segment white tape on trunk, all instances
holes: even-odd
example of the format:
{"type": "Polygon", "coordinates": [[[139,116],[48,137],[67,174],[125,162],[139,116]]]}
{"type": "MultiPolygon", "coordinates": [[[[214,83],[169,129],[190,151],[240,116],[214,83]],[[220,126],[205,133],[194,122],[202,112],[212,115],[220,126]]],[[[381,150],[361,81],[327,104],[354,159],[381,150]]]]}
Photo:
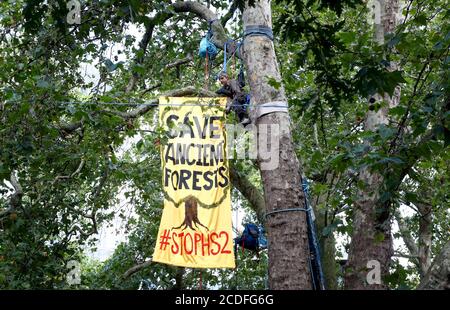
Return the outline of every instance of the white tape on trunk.
{"type": "Polygon", "coordinates": [[[252,115],[255,115],[255,120],[264,115],[276,112],[281,112],[288,113],[288,107],[287,102],[281,101],[275,101],[271,102],[268,102],[263,104],[255,105],[257,106],[252,106],[252,110],[256,112],[252,115]]]}

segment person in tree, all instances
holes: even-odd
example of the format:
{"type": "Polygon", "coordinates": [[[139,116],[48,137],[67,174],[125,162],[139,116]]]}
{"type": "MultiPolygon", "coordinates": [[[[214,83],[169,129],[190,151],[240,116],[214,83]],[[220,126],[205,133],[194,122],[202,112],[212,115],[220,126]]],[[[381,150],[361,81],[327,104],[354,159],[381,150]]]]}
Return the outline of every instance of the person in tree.
{"type": "Polygon", "coordinates": [[[251,123],[248,116],[246,106],[246,94],[242,91],[238,81],[234,79],[229,79],[227,72],[221,72],[218,78],[222,86],[216,93],[220,95],[224,95],[232,99],[227,102],[226,111],[227,115],[232,109],[238,117],[240,123],[245,126],[251,123]]]}

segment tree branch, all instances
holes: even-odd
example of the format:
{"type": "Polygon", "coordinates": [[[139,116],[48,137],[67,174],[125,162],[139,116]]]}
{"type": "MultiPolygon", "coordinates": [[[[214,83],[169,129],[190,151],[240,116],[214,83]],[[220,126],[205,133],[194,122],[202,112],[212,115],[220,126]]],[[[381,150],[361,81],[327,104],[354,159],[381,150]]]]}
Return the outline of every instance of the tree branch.
{"type": "Polygon", "coordinates": [[[211,23],[212,34],[211,41],[217,48],[222,49],[227,40],[227,36],[225,30],[222,25],[218,19],[217,15],[214,13],[201,3],[189,1],[181,1],[171,4],[175,12],[180,13],[186,12],[190,12],[205,20],[206,21],[211,23]]]}
{"type": "Polygon", "coordinates": [[[83,217],[91,219],[92,223],[92,226],[89,232],[84,232],[78,225],[74,225],[69,233],[70,234],[76,231],[78,231],[81,235],[85,237],[89,237],[90,235],[98,233],[97,223],[96,216],[97,209],[96,202],[101,193],[109,175],[109,168],[108,163],[100,179],[98,186],[93,190],[91,195],[92,197],[91,199],[93,206],[90,214],[82,213],[81,214],[83,217]]]}
{"type": "Polygon", "coordinates": [[[421,278],[426,275],[431,265],[431,256],[432,234],[432,207],[430,204],[418,202],[414,202],[418,209],[420,214],[419,224],[418,251],[421,278]]]}
{"type": "Polygon", "coordinates": [[[11,195],[10,200],[9,206],[7,209],[0,212],[0,219],[12,213],[18,208],[20,207],[23,194],[23,190],[15,175],[15,171],[12,171],[11,174],[10,178],[10,182],[14,189],[14,193],[11,195]]]}
{"type": "Polygon", "coordinates": [[[95,216],[93,218],[93,225],[91,229],[87,232],[83,231],[79,226],[80,225],[74,225],[68,234],[68,235],[72,235],[73,233],[78,231],[82,237],[86,238],[94,234],[98,234],[97,227],[95,216]]]}
{"type": "Polygon", "coordinates": [[[241,175],[233,166],[230,166],[230,175],[232,183],[236,189],[238,189],[241,194],[247,199],[250,204],[252,208],[256,213],[258,219],[261,224],[265,224],[265,212],[266,210],[264,197],[260,190],[249,181],[246,177],[241,175]]]}
{"type": "Polygon", "coordinates": [[[140,264],[134,266],[129,269],[123,274],[123,278],[126,279],[132,275],[133,274],[151,265],[152,264],[152,260],[150,257],[150,259],[140,264]]]}
{"type": "Polygon", "coordinates": [[[418,255],[418,251],[419,251],[415,241],[414,240],[410,234],[408,228],[403,220],[400,215],[399,212],[395,212],[394,215],[397,221],[399,228],[400,233],[409,252],[410,252],[411,258],[414,257],[413,262],[418,267],[419,263],[417,259],[418,255]]]}
{"type": "MultiPolygon", "coordinates": [[[[112,114],[117,115],[121,117],[125,120],[133,119],[141,116],[158,106],[158,99],[153,99],[146,103],[138,106],[138,107],[130,111],[126,112],[111,110],[101,110],[100,112],[112,114]]],[[[203,89],[197,89],[191,85],[187,87],[169,91],[160,96],[173,97],[191,96],[206,97],[216,97],[217,95],[213,92],[203,89]]],[[[58,127],[68,133],[72,132],[74,131],[82,126],[82,122],[73,122],[75,123],[63,124],[58,127]]]]}
{"type": "Polygon", "coordinates": [[[59,129],[63,131],[64,133],[69,134],[78,129],[82,127],[82,121],[78,121],[80,122],[68,123],[63,123],[59,125],[59,129]]]}
{"type": "Polygon", "coordinates": [[[407,248],[411,255],[416,256],[418,255],[418,249],[416,243],[412,237],[409,233],[409,230],[404,221],[398,212],[394,212],[396,213],[394,215],[397,221],[399,228],[399,230],[401,234],[407,248]]]}
{"type": "Polygon", "coordinates": [[[225,26],[229,20],[230,19],[233,17],[234,13],[236,10],[238,6],[238,0],[234,0],[230,7],[229,11],[221,18],[221,24],[224,28],[225,26]]]}
{"type": "MultiPolygon", "coordinates": [[[[217,17],[218,16],[201,3],[190,1],[179,1],[171,5],[175,13],[180,13],[189,12],[194,14],[206,21],[211,23],[212,34],[211,42],[221,50],[227,40],[227,36],[223,27],[217,17]]],[[[141,64],[142,62],[148,45],[152,38],[154,27],[157,25],[161,25],[174,15],[166,10],[157,13],[148,23],[143,37],[139,45],[142,52],[140,57],[135,57],[135,64],[141,64]]],[[[126,88],[126,92],[132,91],[135,86],[139,75],[134,72],[126,88]]]]}
{"type": "Polygon", "coordinates": [[[396,134],[392,140],[389,147],[389,153],[392,153],[396,146],[396,142],[400,137],[403,131],[410,112],[410,110],[414,101],[415,100],[413,100],[417,93],[417,88],[421,79],[422,76],[428,66],[430,59],[428,58],[426,62],[424,64],[420,72],[413,88],[413,92],[407,104],[407,108],[398,126],[398,128],[396,134]]]}
{"type": "Polygon", "coordinates": [[[191,53],[189,53],[186,58],[180,59],[174,62],[170,63],[165,66],[165,69],[169,69],[175,67],[191,62],[193,59],[193,57],[191,53]]]}
{"type": "Polygon", "coordinates": [[[141,96],[145,95],[145,94],[154,90],[157,88],[161,87],[162,85],[161,81],[160,83],[159,81],[158,83],[144,90],[141,94],[141,96]]]}
{"type": "Polygon", "coordinates": [[[144,104],[140,105],[136,108],[128,112],[124,112],[120,111],[106,109],[101,111],[109,114],[113,114],[122,117],[125,121],[136,118],[148,112],[158,105],[159,100],[158,99],[154,99],[149,101],[144,104]]]}
{"type": "Polygon", "coordinates": [[[84,165],[85,161],[82,159],[78,167],[71,175],[63,176],[58,176],[54,179],[53,184],[57,181],[61,179],[70,179],[74,177],[74,176],[80,172],[84,165]]]}
{"type": "MultiPolygon", "coordinates": [[[[140,54],[142,56],[137,56],[134,61],[135,64],[142,64],[146,53],[147,47],[152,38],[153,34],[154,27],[159,24],[163,24],[167,20],[173,16],[173,14],[166,11],[159,12],[152,18],[151,18],[147,25],[145,32],[142,39],[139,44],[140,50],[141,51],[138,55],[140,54]]],[[[126,93],[131,92],[134,88],[140,75],[134,72],[131,77],[129,81],[125,90],[126,93]]]]}
{"type": "Polygon", "coordinates": [[[409,255],[398,251],[394,251],[394,255],[392,256],[396,257],[407,258],[411,260],[417,260],[418,258],[418,256],[416,255],[409,255]]]}

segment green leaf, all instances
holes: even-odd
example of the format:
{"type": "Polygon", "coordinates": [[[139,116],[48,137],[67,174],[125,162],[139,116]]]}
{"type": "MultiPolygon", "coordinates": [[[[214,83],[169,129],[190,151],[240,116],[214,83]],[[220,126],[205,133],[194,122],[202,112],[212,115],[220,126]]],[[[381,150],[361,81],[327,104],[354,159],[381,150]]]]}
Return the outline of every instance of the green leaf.
{"type": "Polygon", "coordinates": [[[378,162],[381,163],[389,163],[400,164],[404,164],[404,161],[402,159],[395,157],[386,157],[382,159],[378,162]]]}
{"type": "Polygon", "coordinates": [[[374,237],[374,241],[377,243],[381,243],[385,238],[384,234],[382,233],[376,233],[374,237]]]}
{"type": "Polygon", "coordinates": [[[266,76],[268,84],[278,90],[281,86],[281,82],[276,80],[274,77],[272,77],[266,76]]]}
{"type": "Polygon", "coordinates": [[[426,25],[428,21],[427,22],[427,18],[425,14],[422,14],[418,15],[415,19],[415,21],[417,24],[425,26],[426,25]]]}
{"type": "Polygon", "coordinates": [[[40,79],[38,80],[37,81],[36,86],[39,88],[49,88],[50,86],[50,85],[46,80],[40,79]]]}
{"type": "Polygon", "coordinates": [[[338,33],[337,35],[342,42],[347,46],[356,41],[356,36],[357,36],[356,32],[340,32],[342,33],[338,33]]]}
{"type": "Polygon", "coordinates": [[[392,116],[396,116],[399,117],[403,116],[406,112],[406,107],[399,105],[394,107],[389,110],[389,114],[392,116]]]}
{"type": "Polygon", "coordinates": [[[113,63],[110,59],[106,59],[104,62],[108,72],[111,72],[116,70],[121,63],[122,63],[124,62],[113,63]]]}
{"type": "Polygon", "coordinates": [[[374,67],[362,67],[355,77],[355,86],[364,97],[370,96],[379,93],[379,94],[388,93],[391,97],[396,87],[402,83],[406,82],[402,76],[402,71],[396,71],[390,72],[385,69],[378,68],[374,67]]]}
{"type": "Polygon", "coordinates": [[[144,74],[145,72],[145,68],[140,64],[135,64],[132,68],[133,72],[134,72],[138,74],[144,74]]]}
{"type": "Polygon", "coordinates": [[[103,102],[107,103],[112,102],[114,102],[115,98],[108,95],[103,95],[99,97],[100,101],[103,102]]]}
{"type": "Polygon", "coordinates": [[[392,137],[396,132],[396,130],[384,124],[381,124],[378,129],[378,132],[381,138],[385,141],[392,137]]]}
{"type": "Polygon", "coordinates": [[[333,223],[323,228],[322,232],[322,236],[326,237],[330,235],[343,223],[342,220],[338,219],[336,219],[333,223]]]}

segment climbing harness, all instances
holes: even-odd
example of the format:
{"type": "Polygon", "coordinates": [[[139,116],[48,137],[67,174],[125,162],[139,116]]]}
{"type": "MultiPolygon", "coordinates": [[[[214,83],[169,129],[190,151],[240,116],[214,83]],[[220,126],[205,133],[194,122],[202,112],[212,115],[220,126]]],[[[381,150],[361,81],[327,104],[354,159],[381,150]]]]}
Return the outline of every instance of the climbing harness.
{"type": "MultiPolygon", "coordinates": [[[[234,251],[237,259],[239,253],[238,248],[241,247],[243,254],[246,249],[255,252],[259,261],[259,254],[260,250],[266,249],[268,248],[268,244],[264,229],[262,226],[258,226],[252,223],[248,223],[244,225],[244,230],[241,236],[234,238],[234,251]]],[[[235,276],[235,289],[238,289],[238,281],[237,274],[238,262],[236,262],[236,268],[234,278],[235,276]]]]}

